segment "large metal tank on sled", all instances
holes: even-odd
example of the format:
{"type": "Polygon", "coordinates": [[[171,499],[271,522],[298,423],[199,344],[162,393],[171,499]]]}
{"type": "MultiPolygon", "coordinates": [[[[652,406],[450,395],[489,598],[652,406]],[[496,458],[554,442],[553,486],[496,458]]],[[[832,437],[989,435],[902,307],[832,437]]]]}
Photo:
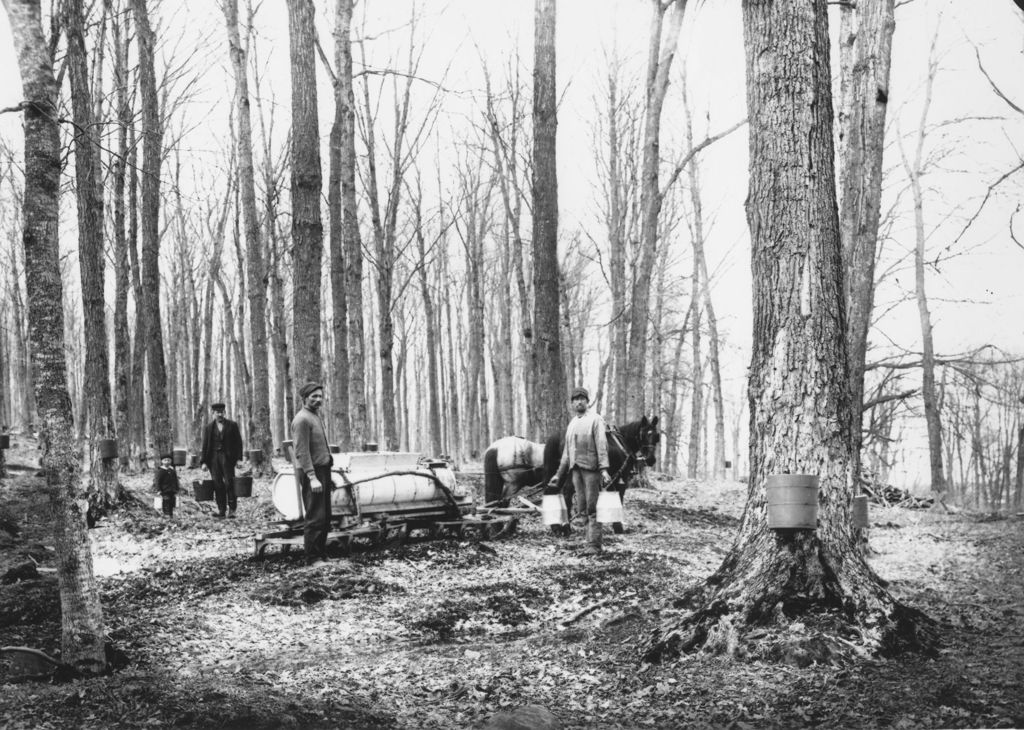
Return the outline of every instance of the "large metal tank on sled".
{"type": "MultiPolygon", "coordinates": [[[[515,527],[515,520],[488,514],[477,514],[473,493],[458,482],[448,462],[421,458],[419,454],[407,452],[354,452],[333,454],[331,503],[332,523],[328,541],[348,546],[354,538],[364,538],[373,542],[398,538],[405,540],[413,530],[427,530],[432,536],[449,532],[461,535],[468,529],[476,529],[484,537],[510,533],[515,527]]],[[[255,553],[260,556],[269,544],[279,544],[286,550],[292,545],[301,545],[304,512],[300,489],[293,464],[278,471],[271,485],[272,501],[288,529],[255,536],[255,553]]]]}

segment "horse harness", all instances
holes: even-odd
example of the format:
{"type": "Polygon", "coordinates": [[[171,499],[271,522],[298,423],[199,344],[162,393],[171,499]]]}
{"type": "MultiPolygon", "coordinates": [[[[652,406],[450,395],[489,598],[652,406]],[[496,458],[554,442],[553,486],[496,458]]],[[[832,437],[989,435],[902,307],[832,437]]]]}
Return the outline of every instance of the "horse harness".
{"type": "MultiPolygon", "coordinates": [[[[606,437],[614,440],[626,457],[622,465],[610,479],[609,486],[615,484],[623,475],[627,470],[632,471],[631,466],[632,462],[638,461],[637,455],[645,448],[642,444],[636,453],[627,449],[621,433],[614,425],[606,427],[606,437]]],[[[625,485],[625,478],[622,483],[625,485]]]]}

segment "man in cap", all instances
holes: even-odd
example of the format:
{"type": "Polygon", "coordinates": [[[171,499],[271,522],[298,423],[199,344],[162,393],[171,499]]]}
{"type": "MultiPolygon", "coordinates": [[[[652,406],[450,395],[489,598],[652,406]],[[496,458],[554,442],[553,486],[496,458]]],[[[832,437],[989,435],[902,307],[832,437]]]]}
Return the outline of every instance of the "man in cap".
{"type": "Polygon", "coordinates": [[[303,405],[293,419],[291,429],[295,460],[295,473],[301,489],[305,515],[304,533],[304,548],[307,565],[322,563],[326,560],[326,544],[331,518],[331,506],[330,502],[332,458],[324,424],[320,414],[325,394],[321,384],[310,381],[301,387],[299,392],[303,405]]]}
{"type": "Polygon", "coordinates": [[[571,470],[574,489],[576,508],[586,527],[588,545],[584,554],[596,554],[602,551],[602,535],[601,526],[596,519],[596,508],[598,496],[602,487],[610,483],[609,462],[605,422],[599,414],[589,410],[589,394],[586,388],[577,387],[572,390],[570,399],[575,415],[567,427],[561,461],[557,472],[549,482],[549,487],[555,487],[566,473],[571,470]]]}
{"type": "Polygon", "coordinates": [[[237,499],[234,488],[235,466],[243,459],[243,446],[238,424],[225,417],[225,403],[214,403],[211,407],[214,419],[204,428],[200,464],[204,470],[209,469],[214,485],[216,503],[218,508],[217,518],[236,517],[237,499]]]}

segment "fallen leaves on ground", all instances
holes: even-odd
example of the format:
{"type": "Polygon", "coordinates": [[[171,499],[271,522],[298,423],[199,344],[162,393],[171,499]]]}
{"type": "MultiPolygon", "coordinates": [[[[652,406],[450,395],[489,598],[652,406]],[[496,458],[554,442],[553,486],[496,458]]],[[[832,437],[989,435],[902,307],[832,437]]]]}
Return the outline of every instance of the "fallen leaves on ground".
{"type": "MultiPolygon", "coordinates": [[[[605,555],[582,558],[580,534],[556,538],[534,517],[524,517],[517,533],[507,540],[449,539],[417,542],[338,558],[325,566],[306,568],[299,551],[254,559],[252,537],[271,521],[266,481],[257,481],[254,499],[242,500],[238,520],[214,520],[209,506],[184,497],[173,523],[146,506],[150,479],[143,475],[122,480],[137,499],[105,519],[90,533],[109,634],[129,664],[110,676],[58,684],[6,684],[0,693],[5,728],[97,726],[477,728],[494,712],[527,704],[546,705],[567,728],[683,727],[1004,727],[1024,725],[1024,590],[1022,521],[979,522],[966,517],[888,508],[874,509],[871,564],[900,599],[941,621],[945,644],[939,657],[823,663],[810,656],[805,666],[700,655],[653,667],[639,662],[637,648],[688,585],[714,572],[733,539],[747,486],[666,480],[626,493],[627,533],[607,536],[605,555]]],[[[45,573],[38,579],[0,587],[0,643],[34,646],[55,655],[60,647],[56,581],[45,573]]],[[[0,500],[22,527],[13,549],[52,543],[37,476],[14,469],[0,487],[0,500]]],[[[463,473],[459,479],[479,489],[479,478],[463,473]]],[[[785,632],[814,630],[794,623],[785,632]]],[[[41,568],[53,558],[43,550],[41,568]]],[[[185,472],[183,484],[199,475],[185,472]]]]}

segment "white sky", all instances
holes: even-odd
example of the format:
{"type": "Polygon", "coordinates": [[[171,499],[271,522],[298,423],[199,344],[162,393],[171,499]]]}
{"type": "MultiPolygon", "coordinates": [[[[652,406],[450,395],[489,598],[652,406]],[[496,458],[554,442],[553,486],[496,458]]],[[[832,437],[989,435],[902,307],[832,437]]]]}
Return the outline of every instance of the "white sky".
{"type": "MultiPolygon", "coordinates": [[[[1024,149],[1024,119],[995,97],[978,71],[971,42],[978,44],[986,66],[1007,95],[1024,107],[1024,22],[1011,0],[912,0],[898,8],[890,98],[890,145],[887,152],[889,203],[905,186],[895,142],[897,129],[908,135],[918,123],[928,47],[937,26],[943,60],[930,119],[936,123],[973,115],[991,119],[946,126],[932,137],[931,147],[949,149],[940,173],[929,178],[925,213],[932,251],[944,249],[974,211],[989,184],[1019,162],[1024,149]]],[[[647,0],[558,0],[558,81],[564,91],[559,114],[559,182],[561,226],[567,236],[582,226],[599,238],[602,229],[595,219],[594,178],[591,126],[606,70],[605,55],[615,42],[620,55],[643,68],[650,12],[647,0]]],[[[968,252],[929,271],[928,289],[931,296],[937,349],[948,353],[990,342],[1024,355],[1024,252],[1010,241],[1006,225],[1024,190],[1024,172],[1002,187],[957,249],[968,252]]],[[[421,76],[439,79],[448,66],[442,131],[463,128],[467,115],[478,113],[471,96],[482,88],[481,55],[497,77],[518,45],[522,78],[528,82],[532,65],[533,2],[529,0],[425,0],[421,27],[426,46],[421,76]]],[[[705,211],[714,220],[708,244],[709,266],[720,273],[713,295],[730,343],[726,372],[736,393],[747,363],[750,322],[749,247],[742,203],[746,194],[746,134],[743,129],[702,154],[705,211]]],[[[728,127],[745,115],[740,2],[706,2],[686,21],[677,59],[688,58],[697,139],[728,127]]],[[[185,6],[163,2],[163,24],[185,49],[202,33],[210,39],[199,54],[208,69],[202,80],[202,94],[188,113],[203,124],[188,140],[200,165],[208,149],[219,159],[230,88],[221,15],[214,0],[192,0],[185,6]]],[[[283,1],[264,2],[257,18],[260,52],[270,69],[269,80],[277,100],[279,129],[286,125],[288,102],[287,17],[283,1]]],[[[357,24],[365,10],[371,64],[379,67],[404,50],[410,0],[361,1],[357,9],[357,24]]],[[[920,336],[912,301],[889,310],[872,340],[918,349],[920,336]]],[[[22,97],[6,17],[0,13],[0,108],[16,105],[22,97]]],[[[904,197],[885,259],[890,260],[913,244],[912,218],[904,197]]],[[[877,302],[884,306],[906,295],[912,285],[912,273],[907,269],[880,287],[877,302]]],[[[663,153],[670,158],[679,153],[671,100],[664,121],[663,153]]],[[[16,140],[20,122],[12,113],[0,116],[0,135],[16,140]]],[[[326,138],[330,119],[326,77],[321,82],[321,134],[326,138]]],[[[325,49],[331,54],[326,0],[316,2],[325,49]]],[[[1024,215],[1020,215],[1018,234],[1024,236],[1024,215]]],[[[670,245],[689,248],[684,237],[670,245]]]]}

